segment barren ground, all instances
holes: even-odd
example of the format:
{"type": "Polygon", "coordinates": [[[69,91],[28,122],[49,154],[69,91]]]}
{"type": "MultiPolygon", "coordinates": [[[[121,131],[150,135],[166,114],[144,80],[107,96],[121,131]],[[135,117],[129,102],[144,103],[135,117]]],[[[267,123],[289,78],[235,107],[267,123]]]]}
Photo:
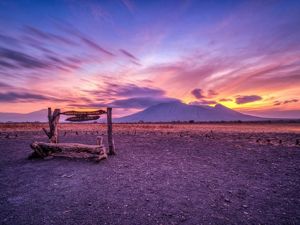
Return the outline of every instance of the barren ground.
{"type": "MultiPolygon", "coordinates": [[[[138,224],[300,224],[300,144],[300,124],[243,124],[164,124],[114,125],[114,138],[118,154],[98,163],[88,160],[57,158],[46,160],[28,160],[27,157],[31,152],[29,144],[34,141],[47,141],[46,135],[40,130],[47,124],[0,124],[0,224],[20,225],[25,224],[138,224]]],[[[97,124],[61,124],[60,129],[60,141],[94,144],[97,135],[105,134],[105,126],[97,124]]]]}

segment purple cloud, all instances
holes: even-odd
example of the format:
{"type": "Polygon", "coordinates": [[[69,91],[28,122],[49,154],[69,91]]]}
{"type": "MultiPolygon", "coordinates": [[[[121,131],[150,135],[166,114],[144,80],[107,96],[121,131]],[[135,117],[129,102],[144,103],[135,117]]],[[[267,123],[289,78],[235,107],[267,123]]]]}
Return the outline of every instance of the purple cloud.
{"type": "Polygon", "coordinates": [[[281,105],[283,103],[279,101],[274,101],[273,104],[275,106],[281,105]]]}
{"type": "MultiPolygon", "coordinates": [[[[26,54],[21,52],[8,49],[4,48],[0,48],[0,57],[4,58],[4,60],[8,60],[11,62],[16,63],[16,64],[25,68],[45,68],[49,66],[44,62],[38,59],[26,54]]],[[[5,61],[3,62],[6,63],[6,68],[7,67],[11,67],[11,64],[5,61]]],[[[2,66],[5,65],[5,64],[2,64],[2,66]]]]}
{"type": "Polygon", "coordinates": [[[200,99],[206,97],[203,95],[203,91],[204,90],[197,88],[193,90],[192,89],[191,93],[195,98],[200,99]]]}
{"type": "Polygon", "coordinates": [[[0,88],[11,88],[12,86],[7,84],[3,82],[0,82],[0,88]]]}
{"type": "Polygon", "coordinates": [[[16,65],[12,64],[5,61],[0,61],[0,66],[1,68],[12,69],[16,69],[19,67],[16,65]]]}
{"type": "Polygon", "coordinates": [[[208,96],[211,97],[218,95],[218,93],[216,91],[212,90],[208,90],[208,96]]]}
{"type": "Polygon", "coordinates": [[[8,92],[4,93],[0,93],[0,102],[28,102],[45,101],[64,102],[74,102],[74,100],[70,99],[67,100],[45,95],[28,92],[8,92]]]}
{"type": "Polygon", "coordinates": [[[120,52],[124,54],[126,56],[134,60],[138,61],[140,60],[131,53],[123,49],[120,49],[120,52]]]}
{"type": "Polygon", "coordinates": [[[47,40],[58,43],[66,44],[71,45],[75,45],[77,44],[73,41],[69,40],[69,39],[62,36],[61,36],[54,34],[42,31],[36,28],[30,26],[26,26],[25,29],[26,33],[37,38],[47,40]]]}
{"type": "Polygon", "coordinates": [[[100,86],[98,90],[84,90],[84,92],[86,92],[90,94],[101,97],[106,96],[110,96],[123,98],[126,97],[162,97],[165,93],[166,92],[161,89],[149,87],[139,86],[138,85],[129,83],[130,84],[117,84],[108,82],[104,82],[105,86],[104,87],[100,86]]]}
{"type": "Polygon", "coordinates": [[[165,93],[163,90],[155,88],[143,87],[138,86],[134,84],[128,84],[124,85],[118,85],[114,87],[116,87],[114,90],[115,94],[122,97],[123,96],[161,96],[165,94],[165,93]]]}
{"type": "Polygon", "coordinates": [[[292,100],[287,100],[283,102],[283,104],[294,103],[294,102],[298,102],[298,99],[290,99],[292,100]]]}
{"type": "Polygon", "coordinates": [[[142,66],[143,65],[133,60],[130,60],[132,63],[138,66],[142,66]]]}
{"type": "Polygon", "coordinates": [[[91,40],[84,37],[81,37],[81,39],[85,44],[91,48],[96,50],[109,56],[116,56],[113,53],[105,49],[96,43],[92,41],[91,40]]]}
{"type": "Polygon", "coordinates": [[[63,70],[67,70],[74,69],[78,68],[82,62],[80,59],[78,59],[72,58],[74,59],[59,57],[51,55],[46,55],[47,59],[51,61],[50,63],[55,67],[59,68],[63,70]]]}
{"type": "MultiPolygon", "coordinates": [[[[208,89],[206,96],[204,93],[203,89],[197,88],[195,90],[194,88],[191,92],[191,93],[195,98],[199,99],[208,98],[208,99],[213,97],[219,94],[215,91],[210,89],[209,91],[208,89]]],[[[202,103],[205,104],[214,104],[212,103],[202,103]]],[[[203,102],[208,101],[210,100],[203,100],[203,102]]]]}
{"type": "Polygon", "coordinates": [[[228,98],[222,98],[218,100],[221,102],[225,102],[234,101],[232,99],[228,98]]]}
{"type": "Polygon", "coordinates": [[[6,93],[0,93],[0,102],[14,102],[34,100],[49,100],[49,98],[43,95],[30,93],[26,93],[22,92],[23,93],[12,92],[8,92],[6,93]]]}
{"type": "Polygon", "coordinates": [[[18,48],[20,44],[18,40],[12,37],[6,35],[0,34],[0,41],[11,46],[18,46],[18,48]]]}
{"type": "Polygon", "coordinates": [[[237,96],[235,100],[236,103],[239,104],[244,104],[257,101],[262,100],[262,97],[257,95],[249,95],[245,96],[237,96]]]}
{"type": "Polygon", "coordinates": [[[284,104],[294,103],[300,101],[297,99],[289,99],[291,100],[279,101],[278,100],[273,102],[273,105],[276,106],[284,104]]]}
{"type": "Polygon", "coordinates": [[[28,69],[34,71],[43,70],[44,74],[46,69],[51,71],[55,70],[70,71],[73,69],[77,69],[84,62],[79,58],[67,56],[63,56],[57,53],[51,52],[53,51],[48,51],[37,43],[36,42],[35,48],[43,52],[43,54],[38,57],[34,57],[26,52],[22,52],[18,50],[14,50],[6,48],[0,48],[0,55],[1,59],[0,64],[0,68],[14,70],[16,71],[15,74],[18,74],[19,70],[17,73],[16,69],[20,70],[22,68],[28,69]]]}

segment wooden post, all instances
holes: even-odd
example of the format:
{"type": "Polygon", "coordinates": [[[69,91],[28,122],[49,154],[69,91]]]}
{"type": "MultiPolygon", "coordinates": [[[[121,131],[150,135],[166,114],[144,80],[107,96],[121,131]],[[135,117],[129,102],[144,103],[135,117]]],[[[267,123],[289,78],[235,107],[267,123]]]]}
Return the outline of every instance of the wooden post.
{"type": "Polygon", "coordinates": [[[51,143],[58,143],[58,128],[57,126],[59,121],[60,115],[60,109],[55,109],[52,116],[52,112],[51,108],[48,108],[48,115],[49,131],[47,131],[44,127],[43,130],[46,134],[48,136],[50,144],[51,143]]]}
{"type": "Polygon", "coordinates": [[[107,127],[108,143],[109,149],[108,153],[109,155],[113,155],[117,154],[115,152],[115,148],[112,135],[112,108],[108,107],[107,110],[107,127]]]}
{"type": "Polygon", "coordinates": [[[60,115],[60,109],[55,109],[53,113],[52,121],[53,131],[53,135],[50,141],[52,143],[58,143],[58,126],[60,115]]]}
{"type": "Polygon", "coordinates": [[[104,146],[103,145],[103,138],[101,136],[97,136],[96,139],[96,145],[104,146]]]}

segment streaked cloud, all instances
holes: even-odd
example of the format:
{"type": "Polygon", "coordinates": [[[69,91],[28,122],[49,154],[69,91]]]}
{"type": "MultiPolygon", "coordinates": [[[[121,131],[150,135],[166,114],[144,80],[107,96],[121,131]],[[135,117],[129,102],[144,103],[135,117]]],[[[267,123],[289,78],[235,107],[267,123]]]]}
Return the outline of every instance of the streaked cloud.
{"type": "Polygon", "coordinates": [[[218,95],[218,93],[216,91],[212,90],[208,90],[208,97],[213,97],[218,95]]]}
{"type": "Polygon", "coordinates": [[[11,85],[7,84],[3,82],[0,82],[0,88],[4,89],[5,88],[11,88],[11,85]]]}
{"type": "Polygon", "coordinates": [[[55,101],[60,101],[65,102],[69,100],[55,98],[55,97],[46,96],[44,95],[25,92],[6,92],[4,93],[0,93],[0,102],[17,102],[40,101],[44,101],[48,100],[55,101]]]}
{"type": "Polygon", "coordinates": [[[217,101],[224,102],[232,102],[233,100],[229,98],[222,98],[217,101]]]}
{"type": "Polygon", "coordinates": [[[245,96],[238,96],[235,98],[235,102],[238,104],[244,104],[248,103],[262,100],[262,97],[257,95],[249,95],[245,96]]]}
{"type": "Polygon", "coordinates": [[[25,30],[26,34],[32,36],[33,38],[37,38],[38,40],[43,39],[43,40],[55,42],[59,44],[65,44],[73,46],[77,44],[73,41],[65,37],[56,34],[48,33],[50,32],[45,32],[39,29],[29,26],[25,26],[25,30]]]}
{"type": "Polygon", "coordinates": [[[300,101],[297,99],[290,99],[288,100],[281,101],[277,100],[273,102],[275,103],[272,105],[277,106],[291,103],[296,103],[300,101]]]}
{"type": "Polygon", "coordinates": [[[266,114],[275,109],[279,111],[299,111],[298,103],[300,80],[300,32],[298,28],[300,20],[300,3],[296,1],[278,2],[205,2],[199,1],[165,2],[161,8],[161,2],[140,2],[123,0],[118,3],[107,1],[72,2],[67,1],[60,4],[51,4],[47,2],[30,7],[25,7],[19,2],[7,2],[0,10],[1,15],[0,56],[0,84],[2,100],[0,111],[29,110],[38,110],[46,104],[69,108],[82,106],[93,107],[110,104],[116,107],[124,107],[127,114],[132,109],[141,109],[152,104],[177,99],[186,103],[207,105],[222,102],[225,106],[242,111],[257,110],[266,114]],[[35,13],[50,16],[43,19],[35,13]]]}
{"type": "Polygon", "coordinates": [[[109,56],[116,56],[113,53],[105,49],[95,42],[91,40],[86,38],[87,37],[81,37],[81,40],[88,46],[92,49],[95,50],[100,51],[98,52],[103,53],[109,56]]]}
{"type": "Polygon", "coordinates": [[[0,57],[4,60],[2,64],[1,65],[9,68],[13,68],[12,65],[13,65],[25,68],[33,68],[31,69],[38,68],[45,68],[49,66],[44,62],[27,54],[9,49],[5,48],[0,48],[0,57]]]}
{"type": "Polygon", "coordinates": [[[124,54],[126,56],[134,60],[139,61],[139,59],[131,53],[123,49],[120,49],[120,52],[124,54]]]}

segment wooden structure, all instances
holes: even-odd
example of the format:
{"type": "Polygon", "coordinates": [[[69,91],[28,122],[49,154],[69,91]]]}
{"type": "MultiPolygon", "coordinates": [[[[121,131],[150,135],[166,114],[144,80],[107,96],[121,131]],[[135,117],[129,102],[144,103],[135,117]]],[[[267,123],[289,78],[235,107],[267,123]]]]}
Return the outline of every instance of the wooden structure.
{"type": "Polygon", "coordinates": [[[48,107],[48,116],[49,130],[43,129],[49,139],[49,143],[39,142],[35,142],[31,144],[31,148],[35,151],[31,156],[44,158],[50,156],[63,156],[76,157],[74,158],[81,157],[85,158],[90,157],[95,158],[99,160],[107,158],[107,154],[110,155],[115,155],[115,148],[112,133],[112,108],[107,108],[107,110],[87,111],[82,112],[80,111],[71,111],[61,112],[60,109],[55,109],[52,115],[52,109],[48,107]],[[102,114],[107,114],[107,126],[108,148],[108,152],[106,152],[106,148],[104,146],[102,137],[97,137],[97,145],[88,145],[73,143],[64,143],[60,144],[58,140],[58,126],[60,115],[73,116],[65,120],[73,122],[79,122],[99,119],[102,114]]]}

